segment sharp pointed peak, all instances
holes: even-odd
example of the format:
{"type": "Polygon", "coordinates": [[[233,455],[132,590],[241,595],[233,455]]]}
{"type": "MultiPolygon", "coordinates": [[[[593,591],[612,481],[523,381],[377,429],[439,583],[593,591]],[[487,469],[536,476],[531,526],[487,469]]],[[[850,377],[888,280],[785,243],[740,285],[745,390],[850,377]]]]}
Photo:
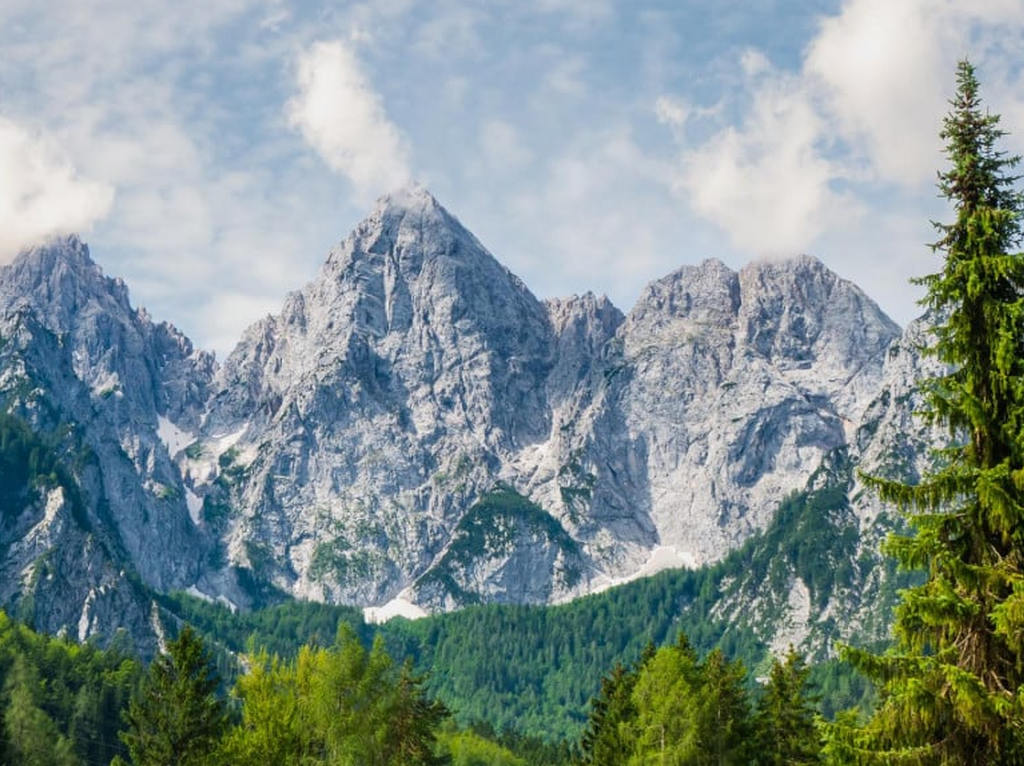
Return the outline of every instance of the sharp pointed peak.
{"type": "Polygon", "coordinates": [[[443,208],[430,191],[420,181],[410,181],[410,182],[378,198],[374,210],[380,213],[391,212],[420,212],[435,209],[443,210],[443,208]]]}
{"type": "Polygon", "coordinates": [[[126,311],[132,311],[126,285],[122,279],[105,276],[102,267],[93,260],[88,245],[76,234],[58,235],[25,249],[0,273],[0,294],[14,300],[29,300],[36,306],[47,307],[51,313],[59,307],[73,311],[89,300],[113,301],[126,311]]]}
{"type": "Polygon", "coordinates": [[[24,247],[14,259],[14,263],[30,260],[56,262],[60,260],[71,264],[94,268],[98,268],[91,256],[88,245],[75,233],[54,235],[37,243],[24,247]]]}
{"type": "Polygon", "coordinates": [[[93,260],[89,246],[76,234],[60,234],[23,248],[5,269],[4,282],[26,285],[36,283],[42,280],[69,279],[81,290],[86,284],[95,285],[111,281],[123,288],[122,280],[111,280],[105,275],[101,266],[93,260]]]}

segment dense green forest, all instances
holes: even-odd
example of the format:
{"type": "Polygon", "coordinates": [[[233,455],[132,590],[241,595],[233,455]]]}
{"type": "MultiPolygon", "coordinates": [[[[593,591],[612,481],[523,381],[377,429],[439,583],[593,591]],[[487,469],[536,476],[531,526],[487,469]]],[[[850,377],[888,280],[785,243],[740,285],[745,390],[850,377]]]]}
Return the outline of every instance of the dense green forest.
{"type": "MultiPolygon", "coordinates": [[[[218,668],[225,677],[233,676],[231,656],[256,646],[289,657],[305,644],[329,642],[342,622],[349,625],[368,644],[378,635],[393,656],[411,658],[417,671],[426,675],[425,688],[448,705],[462,725],[481,721],[499,731],[507,729],[553,741],[577,739],[586,721],[588,700],[597,692],[603,672],[617,663],[628,664],[639,658],[647,645],[672,645],[681,631],[701,654],[719,647],[728,657],[740,660],[757,675],[766,674],[771,660],[768,649],[749,626],[716,618],[712,611],[730,585],[740,582],[754,588],[794,573],[809,583],[814,598],[854,579],[857,574],[849,565],[851,540],[847,528],[829,524],[830,512],[846,507],[846,495],[841,487],[830,486],[811,492],[795,493],[781,505],[771,526],[714,566],[693,570],[671,570],[555,607],[503,605],[477,606],[414,621],[395,619],[379,626],[365,624],[359,609],[291,601],[246,613],[233,613],[225,607],[182,594],[160,597],[165,609],[190,623],[215,646],[222,648],[218,668]]],[[[826,715],[867,702],[872,687],[842,663],[830,661],[813,666],[811,680],[826,715]]],[[[896,584],[911,582],[912,578],[892,576],[884,598],[894,601],[896,584]]],[[[866,568],[879,565],[873,558],[858,564],[866,568]]]]}
{"type": "Polygon", "coordinates": [[[649,645],[629,667],[618,665],[603,679],[581,740],[557,745],[482,725],[461,726],[452,719],[450,709],[427,693],[411,662],[397,663],[387,651],[381,634],[368,646],[344,620],[334,639],[322,646],[306,645],[288,659],[261,649],[247,655],[246,666],[226,695],[210,650],[192,628],[186,625],[147,669],[115,648],[103,650],[37,634],[0,613],[0,665],[3,677],[1,762],[15,764],[176,764],[182,766],[271,763],[413,766],[419,764],[560,766],[569,764],[644,763],[654,752],[680,764],[699,751],[715,758],[708,763],[789,763],[792,753],[817,757],[819,743],[812,697],[807,694],[807,670],[798,654],[774,662],[764,688],[752,693],[742,661],[730,661],[717,648],[701,659],[681,633],[674,644],[658,650],[649,645]]]}
{"type": "Polygon", "coordinates": [[[0,613],[0,706],[3,710],[3,726],[0,730],[0,759],[7,764],[108,764],[114,756],[127,753],[118,736],[121,712],[138,689],[144,674],[143,666],[115,644],[106,650],[38,634],[0,613]]]}

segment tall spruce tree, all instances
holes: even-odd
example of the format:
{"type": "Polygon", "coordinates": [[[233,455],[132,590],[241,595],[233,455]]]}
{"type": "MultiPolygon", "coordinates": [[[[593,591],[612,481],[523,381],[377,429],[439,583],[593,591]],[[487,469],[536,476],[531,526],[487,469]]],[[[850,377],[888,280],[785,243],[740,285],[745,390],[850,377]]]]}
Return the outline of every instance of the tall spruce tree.
{"type": "Polygon", "coordinates": [[[40,706],[42,683],[36,670],[29,664],[24,655],[16,655],[6,681],[9,703],[3,715],[7,753],[0,752],[0,762],[28,766],[77,766],[79,759],[74,755],[71,742],[59,732],[55,723],[40,706]]]}
{"type": "Polygon", "coordinates": [[[719,648],[708,654],[701,666],[702,682],[697,699],[697,707],[695,717],[698,747],[694,757],[685,761],[696,766],[749,766],[754,760],[755,754],[752,747],[754,731],[750,713],[749,701],[745,685],[746,671],[740,660],[729,662],[719,648]]]}
{"type": "Polygon", "coordinates": [[[937,321],[933,344],[924,351],[947,365],[950,373],[925,382],[925,419],[948,428],[952,445],[936,452],[936,468],[915,485],[868,477],[882,499],[908,510],[913,534],[892,536],[886,547],[906,568],[926,570],[926,583],[904,591],[895,615],[896,648],[884,656],[847,649],[846,656],[879,685],[881,696],[877,710],[863,729],[841,724],[832,728],[826,753],[841,763],[1024,764],[1024,408],[1024,255],[1011,253],[1022,238],[1022,200],[1012,170],[1020,160],[999,150],[999,118],[983,109],[974,67],[964,60],[957,68],[957,89],[942,131],[951,168],[939,175],[939,190],[954,205],[954,222],[935,225],[940,236],[932,248],[945,257],[941,271],[918,280],[928,289],[922,302],[937,321]]]}
{"type": "Polygon", "coordinates": [[[784,661],[777,658],[773,661],[768,680],[757,704],[755,719],[757,763],[761,766],[796,766],[802,764],[816,764],[820,762],[820,745],[815,719],[814,699],[806,690],[810,670],[799,653],[791,645],[784,661]]]}
{"type": "MultiPolygon", "coordinates": [[[[638,660],[628,668],[617,662],[609,674],[602,678],[599,694],[590,701],[591,708],[587,724],[580,741],[580,752],[576,762],[581,766],[616,766],[625,762],[633,750],[636,738],[635,721],[638,711],[632,697],[639,675],[651,661],[657,652],[653,643],[649,642],[638,660]]],[[[695,663],[696,657],[684,633],[679,633],[677,648],[690,656],[695,663]]]]}
{"type": "Polygon", "coordinates": [[[216,695],[220,680],[213,668],[209,654],[198,635],[187,624],[176,638],[167,645],[167,653],[155,659],[151,665],[140,696],[132,701],[125,716],[127,727],[120,735],[136,766],[209,766],[215,762],[217,750],[227,726],[225,703],[216,695]]]}

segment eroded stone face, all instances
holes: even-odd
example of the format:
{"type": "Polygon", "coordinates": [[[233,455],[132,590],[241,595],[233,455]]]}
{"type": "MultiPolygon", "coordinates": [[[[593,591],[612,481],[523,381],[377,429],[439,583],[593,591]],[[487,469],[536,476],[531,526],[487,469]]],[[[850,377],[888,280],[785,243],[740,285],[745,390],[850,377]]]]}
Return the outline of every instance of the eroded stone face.
{"type": "MultiPolygon", "coordinates": [[[[648,286],[628,316],[593,294],[541,302],[423,189],[413,188],[387,198],[329,256],[316,280],[288,296],[280,313],[252,325],[221,368],[176,331],[131,308],[123,283],[104,278],[76,238],[24,254],[0,276],[0,394],[6,407],[47,433],[71,427],[76,443],[93,454],[75,473],[84,490],[89,525],[54,526],[44,549],[56,551],[87,538],[97,545],[93,563],[66,576],[77,614],[56,616],[44,627],[87,634],[110,629],[101,601],[122,569],[136,572],[153,589],[186,588],[244,606],[255,602],[266,584],[303,598],[376,606],[394,601],[436,611],[478,601],[552,603],[668,566],[695,566],[717,560],[768,524],[782,497],[803,487],[837,448],[876,461],[907,424],[906,406],[918,363],[893,347],[901,331],[859,290],[807,256],[731,270],[716,260],[685,267],[648,286]]],[[[3,553],[7,582],[26,582],[40,555],[17,553],[3,553]]],[[[141,596],[133,617],[144,633],[151,611],[141,596]]],[[[33,586],[22,584],[3,591],[9,602],[33,586]]]]}

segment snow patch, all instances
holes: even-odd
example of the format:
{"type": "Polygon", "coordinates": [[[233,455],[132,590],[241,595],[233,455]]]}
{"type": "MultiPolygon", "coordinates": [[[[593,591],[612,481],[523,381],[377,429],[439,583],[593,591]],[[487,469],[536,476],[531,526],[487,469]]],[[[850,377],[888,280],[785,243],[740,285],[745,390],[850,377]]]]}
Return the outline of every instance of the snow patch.
{"type": "Polygon", "coordinates": [[[187,446],[195,441],[196,436],[179,428],[168,419],[162,415],[157,417],[158,423],[157,434],[160,439],[165,445],[169,454],[172,458],[187,446]]]}
{"type": "Polygon", "coordinates": [[[594,587],[587,593],[597,593],[641,578],[648,577],[668,569],[693,569],[699,566],[699,561],[691,552],[679,549],[674,546],[667,546],[661,545],[652,549],[647,559],[641,567],[631,574],[621,577],[614,577],[602,576],[594,580],[594,587]]]}
{"type": "Polygon", "coordinates": [[[244,424],[234,432],[218,436],[214,436],[200,444],[200,456],[194,460],[189,459],[187,472],[197,483],[202,484],[210,482],[218,475],[219,467],[219,457],[237,444],[246,431],[248,424],[244,424]]]}
{"type": "Polygon", "coordinates": [[[44,512],[44,517],[42,523],[48,526],[52,524],[58,513],[65,505],[64,488],[59,486],[48,492],[44,512]]]}
{"type": "Polygon", "coordinates": [[[211,443],[216,446],[214,447],[218,457],[236,444],[241,439],[249,424],[243,424],[238,430],[218,437],[214,437],[211,443]]]}
{"type": "Polygon", "coordinates": [[[167,654],[167,637],[160,619],[159,606],[155,600],[151,602],[150,619],[150,624],[157,640],[158,650],[161,654],[167,654]]]}
{"type": "Polygon", "coordinates": [[[185,492],[185,499],[189,514],[195,526],[199,526],[201,519],[201,510],[203,506],[203,500],[199,497],[190,489],[186,487],[185,492]]]}
{"type": "Polygon", "coordinates": [[[237,605],[225,596],[223,595],[212,596],[198,589],[197,585],[191,585],[184,591],[189,595],[209,603],[215,603],[223,605],[233,613],[237,612],[237,605]]]}
{"type": "Polygon", "coordinates": [[[90,588],[83,605],[78,624],[78,642],[83,643],[88,639],[93,622],[91,613],[92,611],[92,606],[96,596],[96,592],[94,588],[90,588]]]}
{"type": "Polygon", "coordinates": [[[395,617],[403,617],[409,619],[418,619],[429,615],[425,610],[400,595],[383,605],[376,607],[365,607],[363,611],[365,622],[372,624],[381,624],[395,617]]]}

